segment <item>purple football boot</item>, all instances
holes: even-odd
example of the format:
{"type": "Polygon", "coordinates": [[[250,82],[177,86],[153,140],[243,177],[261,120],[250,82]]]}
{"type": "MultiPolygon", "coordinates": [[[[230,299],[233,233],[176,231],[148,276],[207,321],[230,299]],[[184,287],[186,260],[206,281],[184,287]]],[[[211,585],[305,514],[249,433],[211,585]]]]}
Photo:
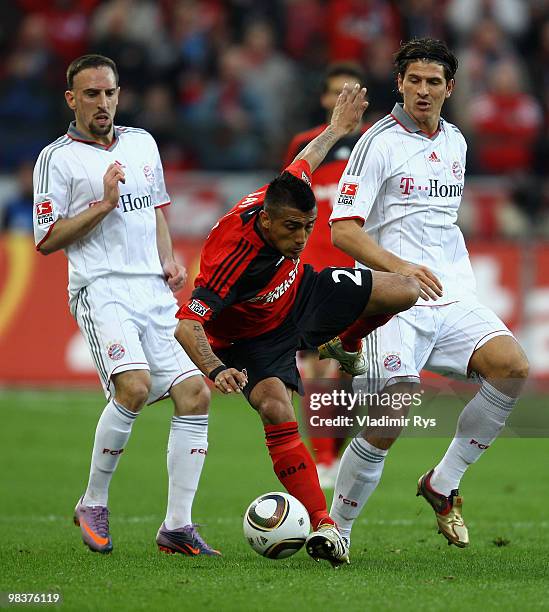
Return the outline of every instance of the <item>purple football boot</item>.
{"type": "Polygon", "coordinates": [[[74,518],[74,524],[80,527],[83,541],[92,551],[106,554],[111,552],[113,547],[109,531],[109,512],[107,506],[86,506],[82,504],[82,496],[75,507],[74,518]]]}
{"type": "Polygon", "coordinates": [[[165,553],[170,554],[178,553],[189,556],[207,555],[208,556],[221,556],[220,552],[212,548],[205,542],[196,529],[196,525],[194,524],[172,530],[168,530],[163,522],[157,533],[156,540],[159,550],[165,553]]]}

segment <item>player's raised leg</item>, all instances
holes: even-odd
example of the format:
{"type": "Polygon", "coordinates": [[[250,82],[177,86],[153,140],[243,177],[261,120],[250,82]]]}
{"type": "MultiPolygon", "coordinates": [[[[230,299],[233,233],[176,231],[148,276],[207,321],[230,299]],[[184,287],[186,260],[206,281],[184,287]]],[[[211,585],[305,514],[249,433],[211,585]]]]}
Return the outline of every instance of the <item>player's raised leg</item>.
{"type": "Polygon", "coordinates": [[[469,541],[467,530],[461,517],[461,501],[458,490],[462,476],[471,464],[475,463],[497,438],[520,395],[528,375],[529,364],[523,350],[511,335],[502,335],[493,338],[474,352],[470,360],[470,370],[480,375],[482,381],[479,391],[464,408],[459,418],[455,435],[445,455],[436,467],[421,478],[418,487],[418,494],[423,495],[435,510],[439,528],[450,544],[462,547],[467,545],[469,541]],[[451,512],[452,501],[459,498],[459,512],[451,512]]]}
{"type": "Polygon", "coordinates": [[[167,553],[178,553],[191,556],[201,555],[218,556],[219,552],[208,545],[200,535],[192,521],[191,511],[208,448],[208,410],[210,398],[210,392],[201,376],[193,376],[172,387],[170,394],[174,403],[174,415],[172,419],[168,444],[167,461],[169,484],[167,510],[165,520],[158,531],[156,540],[160,550],[167,553]]]}
{"type": "Polygon", "coordinates": [[[362,350],[362,339],[369,335],[372,331],[385,324],[396,314],[410,308],[417,302],[420,292],[419,283],[413,278],[397,274],[372,271],[372,289],[369,300],[364,310],[356,320],[340,334],[329,341],[319,346],[319,359],[332,358],[338,360],[342,370],[354,376],[359,376],[365,374],[367,367],[367,362],[362,350]]]}
{"type": "Polygon", "coordinates": [[[109,553],[112,549],[112,542],[109,531],[108,491],[111,480],[130,436],[133,424],[139,412],[147,400],[150,389],[150,376],[148,370],[128,370],[112,376],[115,392],[114,397],[106,406],[100,418],[96,429],[88,485],[86,491],[76,506],[74,516],[74,523],[80,527],[84,543],[94,552],[109,553]]]}

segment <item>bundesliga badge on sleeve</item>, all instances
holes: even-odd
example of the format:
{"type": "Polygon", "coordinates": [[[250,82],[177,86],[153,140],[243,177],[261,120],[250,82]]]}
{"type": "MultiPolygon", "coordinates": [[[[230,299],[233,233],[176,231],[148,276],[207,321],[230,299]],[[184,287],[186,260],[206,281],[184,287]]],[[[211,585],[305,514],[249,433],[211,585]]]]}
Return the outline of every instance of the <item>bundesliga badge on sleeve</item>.
{"type": "Polygon", "coordinates": [[[337,204],[347,206],[353,206],[354,202],[358,188],[358,183],[350,183],[344,182],[339,192],[337,204]]]}

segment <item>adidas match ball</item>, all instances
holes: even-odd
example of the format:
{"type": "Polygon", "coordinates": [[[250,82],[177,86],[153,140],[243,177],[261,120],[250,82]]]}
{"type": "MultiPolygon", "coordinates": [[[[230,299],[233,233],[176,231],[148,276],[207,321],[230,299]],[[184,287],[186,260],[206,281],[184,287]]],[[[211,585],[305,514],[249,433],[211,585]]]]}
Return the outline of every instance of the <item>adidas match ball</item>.
{"type": "Polygon", "coordinates": [[[259,497],[252,502],[247,509],[244,516],[243,526],[244,534],[249,544],[258,554],[273,559],[279,559],[286,558],[296,553],[304,544],[310,530],[310,522],[308,514],[302,503],[294,497],[284,492],[270,492],[259,497]]]}

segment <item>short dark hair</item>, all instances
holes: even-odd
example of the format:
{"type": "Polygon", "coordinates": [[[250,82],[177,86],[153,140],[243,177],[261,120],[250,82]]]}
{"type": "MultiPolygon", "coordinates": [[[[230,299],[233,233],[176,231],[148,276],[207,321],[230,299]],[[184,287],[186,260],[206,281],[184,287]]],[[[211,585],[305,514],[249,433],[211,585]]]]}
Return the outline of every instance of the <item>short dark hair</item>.
{"type": "Polygon", "coordinates": [[[118,86],[119,78],[118,70],[114,61],[108,57],[97,54],[87,54],[79,57],[72,61],[68,67],[66,72],[67,86],[69,90],[73,90],[74,81],[74,77],[83,70],[89,68],[97,68],[105,66],[110,68],[114,74],[117,86],[118,86]]]}
{"type": "Polygon", "coordinates": [[[361,87],[364,85],[365,77],[363,72],[359,65],[353,62],[338,62],[328,66],[324,75],[322,89],[322,93],[326,93],[328,89],[328,82],[331,78],[343,76],[352,76],[360,83],[361,87]]]}
{"type": "Polygon", "coordinates": [[[298,178],[289,172],[284,171],[271,182],[267,189],[265,197],[264,206],[266,211],[276,214],[282,207],[286,206],[297,209],[303,212],[311,211],[316,205],[316,200],[313,191],[307,182],[298,178]]]}
{"type": "Polygon", "coordinates": [[[402,44],[398,51],[394,56],[394,63],[396,75],[404,76],[409,64],[416,61],[424,61],[437,63],[443,65],[444,73],[447,82],[453,79],[458,68],[458,62],[457,58],[448,48],[445,42],[440,40],[429,38],[420,38],[418,39],[413,39],[402,44]]]}

